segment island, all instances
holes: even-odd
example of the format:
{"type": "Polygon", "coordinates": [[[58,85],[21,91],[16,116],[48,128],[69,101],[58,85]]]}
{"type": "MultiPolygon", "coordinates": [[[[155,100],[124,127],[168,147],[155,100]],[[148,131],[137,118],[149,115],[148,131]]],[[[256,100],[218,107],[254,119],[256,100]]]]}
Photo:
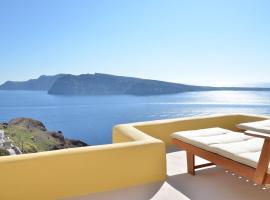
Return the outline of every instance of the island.
{"type": "Polygon", "coordinates": [[[205,91],[217,91],[221,90],[238,91],[270,91],[270,87],[222,87],[200,86],[154,80],[114,75],[106,74],[96,73],[94,74],[84,74],[78,75],[64,74],[60,74],[52,76],[41,76],[37,79],[34,79],[23,82],[8,81],[0,86],[0,90],[42,90],[46,91],[51,95],[120,95],[134,95],[139,96],[162,95],[175,94],[184,92],[205,91]]]}

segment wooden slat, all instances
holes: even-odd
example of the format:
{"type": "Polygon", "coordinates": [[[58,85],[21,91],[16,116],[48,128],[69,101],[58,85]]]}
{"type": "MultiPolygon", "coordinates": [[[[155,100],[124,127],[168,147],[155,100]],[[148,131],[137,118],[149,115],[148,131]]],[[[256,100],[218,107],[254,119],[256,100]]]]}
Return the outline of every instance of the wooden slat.
{"type": "Polygon", "coordinates": [[[204,163],[206,164],[196,165],[195,164],[195,169],[203,168],[215,165],[214,163],[204,163]]]}

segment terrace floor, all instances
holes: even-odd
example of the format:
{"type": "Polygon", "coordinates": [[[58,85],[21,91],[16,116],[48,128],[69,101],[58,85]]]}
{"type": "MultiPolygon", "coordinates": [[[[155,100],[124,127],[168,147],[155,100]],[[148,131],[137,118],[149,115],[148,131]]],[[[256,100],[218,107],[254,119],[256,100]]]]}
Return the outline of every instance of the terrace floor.
{"type": "MultiPolygon", "coordinates": [[[[265,189],[261,186],[255,185],[252,181],[247,182],[246,178],[243,178],[236,175],[233,176],[230,172],[225,172],[224,169],[217,167],[211,167],[199,170],[196,171],[196,176],[192,176],[186,173],[186,160],[184,151],[176,151],[174,148],[167,151],[167,174],[168,176],[166,181],[161,183],[156,183],[144,185],[108,192],[92,194],[86,196],[66,199],[67,200],[142,200],[172,200],[176,199],[179,200],[229,200],[270,200],[270,189],[265,189]]],[[[205,161],[199,158],[196,158],[196,164],[204,163],[205,161]]]]}

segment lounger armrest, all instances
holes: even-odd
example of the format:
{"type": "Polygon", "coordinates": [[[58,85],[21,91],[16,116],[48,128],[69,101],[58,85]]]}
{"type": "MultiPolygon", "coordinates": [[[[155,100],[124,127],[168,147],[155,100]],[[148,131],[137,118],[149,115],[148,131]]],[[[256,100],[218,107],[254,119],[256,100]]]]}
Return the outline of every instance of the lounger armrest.
{"type": "Polygon", "coordinates": [[[247,135],[251,136],[256,137],[267,139],[269,139],[270,141],[270,134],[266,133],[251,131],[245,131],[244,133],[247,135]]]}

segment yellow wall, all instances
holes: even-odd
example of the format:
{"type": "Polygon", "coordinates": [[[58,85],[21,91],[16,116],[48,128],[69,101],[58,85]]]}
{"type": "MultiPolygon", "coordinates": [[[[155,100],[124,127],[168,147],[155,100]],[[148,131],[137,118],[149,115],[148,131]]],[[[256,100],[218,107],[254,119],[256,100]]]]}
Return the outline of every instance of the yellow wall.
{"type": "Polygon", "coordinates": [[[178,118],[176,119],[162,120],[147,122],[129,124],[131,125],[144,133],[161,140],[168,146],[172,145],[171,139],[170,135],[177,131],[194,130],[198,129],[215,127],[219,127],[235,131],[239,131],[235,125],[239,123],[245,122],[249,122],[269,118],[266,116],[251,115],[233,114],[230,115],[214,115],[195,117],[178,118]]]}
{"type": "Polygon", "coordinates": [[[56,199],[62,197],[73,196],[114,189],[156,181],[161,181],[165,179],[165,170],[164,145],[162,142],[140,141],[142,142],[125,143],[92,147],[80,148],[43,153],[28,155],[6,157],[0,159],[0,169],[1,173],[0,190],[0,200],[5,199],[9,200],[18,199],[35,199],[39,200],[44,199],[56,199]]]}
{"type": "Polygon", "coordinates": [[[225,115],[227,116],[213,116],[194,118],[185,118],[121,125],[115,126],[113,130],[113,144],[79,148],[54,151],[24,155],[14,156],[9,156],[0,158],[0,200],[32,199],[37,200],[47,200],[88,194],[96,192],[112,190],[125,187],[157,181],[161,181],[166,179],[165,143],[170,146],[170,133],[177,131],[211,127],[218,126],[226,128],[235,129],[235,124],[242,122],[259,120],[265,118],[261,116],[225,115]]]}

